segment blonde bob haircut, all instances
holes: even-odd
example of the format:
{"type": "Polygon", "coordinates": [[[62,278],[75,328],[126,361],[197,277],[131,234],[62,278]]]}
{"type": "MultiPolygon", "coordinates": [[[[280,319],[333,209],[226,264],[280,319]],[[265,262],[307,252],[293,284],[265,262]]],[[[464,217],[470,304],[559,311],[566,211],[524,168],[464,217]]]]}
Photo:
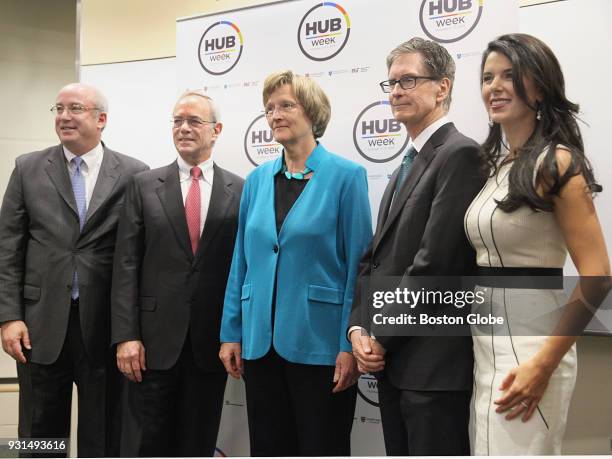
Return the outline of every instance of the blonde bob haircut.
{"type": "Polygon", "coordinates": [[[312,124],[312,128],[315,139],[322,137],[325,131],[331,116],[331,106],[328,98],[318,84],[311,79],[307,77],[295,74],[290,70],[278,72],[269,75],[264,82],[263,95],[263,102],[265,107],[272,93],[285,84],[291,85],[293,92],[299,103],[303,108],[306,115],[312,124]]]}

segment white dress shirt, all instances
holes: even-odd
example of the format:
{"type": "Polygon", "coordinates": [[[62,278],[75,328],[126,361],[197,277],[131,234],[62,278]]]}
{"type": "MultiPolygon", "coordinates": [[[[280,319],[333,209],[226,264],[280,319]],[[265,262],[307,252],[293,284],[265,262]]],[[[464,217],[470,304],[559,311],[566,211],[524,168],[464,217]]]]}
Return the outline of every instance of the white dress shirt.
{"type": "MultiPolygon", "coordinates": [[[[202,174],[199,179],[201,204],[200,223],[200,235],[202,234],[208,211],[211,197],[214,174],[212,157],[196,166],[201,169],[202,174]]],[[[187,163],[179,156],[177,159],[179,170],[179,177],[183,202],[184,205],[185,203],[189,189],[192,183],[191,170],[192,166],[187,163]]]]}
{"type": "MultiPolygon", "coordinates": [[[[85,182],[86,198],[86,208],[88,209],[92,197],[99,173],[104,153],[104,150],[100,142],[98,145],[88,152],[80,156],[83,161],[82,161],[80,170],[85,182]]],[[[71,152],[64,146],[63,147],[64,155],[66,159],[69,174],[71,177],[74,175],[76,168],[75,164],[70,161],[77,156],[71,152]]]]}

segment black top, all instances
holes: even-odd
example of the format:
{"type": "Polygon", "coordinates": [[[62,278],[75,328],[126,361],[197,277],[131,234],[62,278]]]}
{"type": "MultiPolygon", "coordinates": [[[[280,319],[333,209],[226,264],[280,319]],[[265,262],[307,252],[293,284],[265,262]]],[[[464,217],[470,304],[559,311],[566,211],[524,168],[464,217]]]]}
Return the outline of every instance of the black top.
{"type": "Polygon", "coordinates": [[[278,234],[284,221],[290,210],[304,189],[308,182],[308,179],[303,180],[295,179],[288,179],[282,171],[275,175],[275,209],[277,234],[278,234]]]}

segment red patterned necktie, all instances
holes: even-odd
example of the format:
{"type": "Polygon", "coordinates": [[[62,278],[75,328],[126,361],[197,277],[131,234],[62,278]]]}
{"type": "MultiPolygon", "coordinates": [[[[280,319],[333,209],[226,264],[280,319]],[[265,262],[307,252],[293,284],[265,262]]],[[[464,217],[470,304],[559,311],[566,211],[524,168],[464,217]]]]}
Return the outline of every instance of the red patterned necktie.
{"type": "Polygon", "coordinates": [[[192,180],[185,202],[185,210],[190,240],[193,253],[196,253],[200,236],[200,225],[201,203],[199,179],[202,173],[201,169],[198,167],[193,167],[190,172],[192,180]]]}

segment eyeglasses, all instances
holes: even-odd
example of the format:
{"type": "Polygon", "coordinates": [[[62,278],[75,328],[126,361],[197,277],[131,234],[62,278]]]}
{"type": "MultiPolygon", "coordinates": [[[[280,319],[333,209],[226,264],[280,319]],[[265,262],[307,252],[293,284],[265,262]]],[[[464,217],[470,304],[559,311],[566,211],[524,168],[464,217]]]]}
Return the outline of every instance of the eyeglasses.
{"type": "Polygon", "coordinates": [[[287,113],[292,111],[300,104],[289,102],[284,102],[280,104],[275,106],[272,105],[265,107],[264,112],[267,117],[271,117],[276,110],[283,113],[287,113]]]}
{"type": "Polygon", "coordinates": [[[185,121],[191,128],[199,128],[206,124],[216,124],[216,122],[212,121],[203,120],[199,118],[195,117],[185,118],[175,117],[171,119],[172,125],[173,123],[173,128],[177,129],[182,127],[185,121]]]}
{"type": "Polygon", "coordinates": [[[66,106],[59,104],[55,104],[49,109],[53,113],[60,116],[66,111],[74,115],[78,115],[83,113],[87,111],[93,110],[102,111],[102,109],[98,107],[87,107],[81,104],[76,103],[66,106]]]}
{"type": "Polygon", "coordinates": [[[390,93],[398,83],[402,89],[407,90],[415,88],[419,79],[430,80],[436,80],[438,79],[433,77],[427,76],[413,76],[405,75],[398,79],[392,79],[379,83],[381,88],[384,93],[390,93]]]}

